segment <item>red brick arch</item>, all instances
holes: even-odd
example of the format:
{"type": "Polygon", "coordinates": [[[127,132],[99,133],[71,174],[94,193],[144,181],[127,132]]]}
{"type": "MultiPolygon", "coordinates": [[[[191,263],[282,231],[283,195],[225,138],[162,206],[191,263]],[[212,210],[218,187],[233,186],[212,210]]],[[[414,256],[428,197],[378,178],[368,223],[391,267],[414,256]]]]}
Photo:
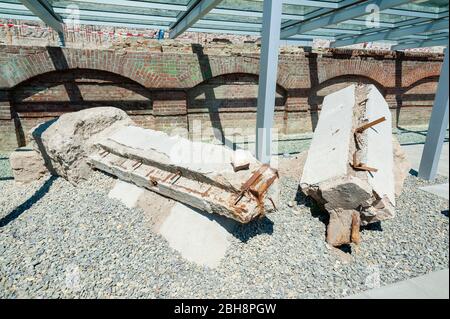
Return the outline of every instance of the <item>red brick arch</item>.
{"type": "Polygon", "coordinates": [[[411,67],[405,66],[402,71],[403,72],[402,77],[402,86],[405,88],[412,87],[416,83],[428,78],[439,77],[441,72],[441,63],[428,63],[419,66],[415,65],[411,67]]]}
{"type": "Polygon", "coordinates": [[[354,58],[352,59],[330,59],[333,61],[326,61],[329,63],[324,63],[318,62],[318,73],[319,83],[322,83],[328,80],[344,76],[359,76],[371,79],[375,82],[381,84],[385,87],[391,87],[395,86],[395,62],[392,60],[388,60],[360,59],[354,58]]]}
{"type": "MultiPolygon", "coordinates": [[[[227,73],[212,77],[187,90],[188,102],[188,107],[193,107],[194,99],[196,95],[205,95],[205,101],[214,99],[217,100],[214,104],[218,104],[220,108],[225,107],[237,107],[246,108],[244,107],[256,108],[257,104],[257,98],[258,90],[257,86],[259,79],[259,75],[257,74],[237,72],[239,73],[227,73]],[[216,96],[214,92],[218,88],[220,96],[216,96]]],[[[276,106],[284,106],[288,95],[286,88],[277,83],[277,93],[276,106]]]]}
{"type": "Polygon", "coordinates": [[[117,53],[107,50],[83,50],[75,49],[47,48],[47,49],[24,55],[17,55],[8,61],[2,68],[3,73],[8,80],[8,86],[13,87],[34,77],[43,74],[54,71],[60,71],[74,69],[90,69],[111,72],[131,79],[145,86],[152,83],[160,83],[161,79],[157,73],[151,74],[145,72],[145,59],[136,59],[134,54],[129,55],[117,53]]]}
{"type": "Polygon", "coordinates": [[[435,95],[434,93],[437,89],[439,78],[438,76],[430,76],[421,79],[413,83],[408,86],[403,88],[400,97],[403,106],[427,106],[431,107],[434,103],[435,95]]]}
{"type": "Polygon", "coordinates": [[[319,107],[322,104],[324,96],[329,94],[335,91],[343,88],[353,83],[374,84],[381,93],[381,94],[385,95],[387,90],[382,84],[372,78],[364,75],[354,74],[347,74],[334,77],[322,82],[311,89],[308,99],[308,103],[312,109],[319,107]]]}
{"type": "Polygon", "coordinates": [[[133,114],[152,114],[152,108],[155,94],[141,84],[126,77],[107,71],[101,71],[97,69],[86,69],[74,69],[51,71],[33,77],[18,84],[10,90],[9,99],[15,112],[26,114],[37,113],[46,113],[52,115],[58,115],[65,112],[70,112],[92,107],[107,106],[112,106],[120,108],[133,114]]]}

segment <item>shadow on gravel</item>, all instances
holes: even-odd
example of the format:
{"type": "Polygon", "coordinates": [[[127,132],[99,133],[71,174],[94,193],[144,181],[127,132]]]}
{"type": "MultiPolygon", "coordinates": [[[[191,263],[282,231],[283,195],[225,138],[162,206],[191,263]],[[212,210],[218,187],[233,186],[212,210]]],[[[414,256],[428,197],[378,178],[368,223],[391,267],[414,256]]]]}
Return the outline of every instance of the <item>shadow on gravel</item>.
{"type": "Polygon", "coordinates": [[[14,180],[14,178],[12,177],[0,177],[0,181],[5,181],[14,180]]]}
{"type": "Polygon", "coordinates": [[[370,224],[363,226],[361,226],[361,230],[375,231],[379,231],[382,232],[383,230],[381,223],[382,222],[377,222],[375,223],[370,224]]]}
{"type": "Polygon", "coordinates": [[[335,248],[340,250],[344,253],[348,254],[352,254],[352,248],[350,244],[346,244],[336,247],[335,248]]]}
{"type": "Polygon", "coordinates": [[[297,205],[303,205],[308,208],[310,209],[311,215],[315,218],[319,219],[320,221],[326,225],[328,225],[329,221],[329,214],[323,209],[310,197],[303,192],[299,186],[295,199],[297,205]]]}
{"type": "MultiPolygon", "coordinates": [[[[303,205],[309,208],[312,216],[313,217],[318,219],[328,227],[329,221],[329,216],[328,212],[320,207],[312,198],[308,196],[302,191],[299,186],[295,199],[298,205],[303,205]]],[[[376,223],[370,224],[366,226],[361,226],[361,230],[376,231],[383,231],[380,221],[376,223]]],[[[346,244],[336,248],[347,254],[352,254],[352,249],[351,245],[346,244]]]]}
{"type": "Polygon", "coordinates": [[[266,217],[259,219],[253,221],[247,224],[242,224],[234,220],[217,214],[213,214],[205,212],[186,204],[182,204],[187,206],[201,215],[208,219],[217,223],[223,227],[226,231],[239,240],[244,243],[246,243],[252,238],[262,234],[267,234],[271,235],[273,232],[273,222],[266,217]]]}
{"type": "Polygon", "coordinates": [[[47,194],[50,188],[53,183],[57,178],[56,176],[51,176],[32,197],[31,197],[4,217],[0,219],[0,227],[6,226],[17,218],[29,209],[47,194]]]}
{"type": "Polygon", "coordinates": [[[58,120],[56,119],[52,119],[52,120],[45,122],[41,124],[36,128],[34,129],[33,133],[33,137],[38,147],[39,151],[42,155],[43,156],[45,165],[49,171],[52,175],[57,175],[51,161],[49,156],[43,143],[42,138],[43,133],[55,122],[58,120]]]}
{"type": "Polygon", "coordinates": [[[444,210],[446,211],[443,211],[440,213],[448,218],[449,216],[449,210],[444,210]]]}
{"type": "Polygon", "coordinates": [[[255,220],[247,224],[237,224],[235,228],[232,232],[232,235],[244,243],[248,242],[252,238],[262,234],[266,234],[271,235],[273,232],[273,227],[274,223],[267,217],[263,217],[262,219],[255,220]]]}

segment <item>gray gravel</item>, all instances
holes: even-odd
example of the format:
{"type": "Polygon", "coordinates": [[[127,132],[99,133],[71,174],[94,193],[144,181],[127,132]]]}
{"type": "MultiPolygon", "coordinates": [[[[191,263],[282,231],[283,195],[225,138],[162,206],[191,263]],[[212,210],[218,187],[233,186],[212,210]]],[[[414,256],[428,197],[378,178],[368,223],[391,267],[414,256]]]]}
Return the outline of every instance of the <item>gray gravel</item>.
{"type": "MultiPolygon", "coordinates": [[[[310,203],[297,193],[297,180],[283,177],[283,202],[280,212],[247,226],[237,227],[232,236],[232,245],[220,267],[213,271],[187,262],[177,253],[170,249],[166,241],[150,231],[146,214],[137,209],[127,209],[120,203],[107,198],[107,190],[111,185],[111,179],[96,172],[91,180],[76,188],[62,179],[52,179],[17,188],[11,180],[0,180],[0,298],[71,298],[75,297],[112,298],[118,297],[151,298],[338,298],[365,290],[375,286],[388,284],[448,267],[449,247],[448,202],[417,188],[429,184],[414,177],[407,178],[406,190],[398,201],[398,215],[395,220],[384,222],[381,227],[362,230],[362,245],[350,247],[351,255],[330,247],[324,242],[325,224],[321,221],[324,216],[317,212],[310,203]],[[289,208],[289,200],[295,204],[289,208]]],[[[7,165],[0,165],[0,176],[9,176],[7,165]]]]}

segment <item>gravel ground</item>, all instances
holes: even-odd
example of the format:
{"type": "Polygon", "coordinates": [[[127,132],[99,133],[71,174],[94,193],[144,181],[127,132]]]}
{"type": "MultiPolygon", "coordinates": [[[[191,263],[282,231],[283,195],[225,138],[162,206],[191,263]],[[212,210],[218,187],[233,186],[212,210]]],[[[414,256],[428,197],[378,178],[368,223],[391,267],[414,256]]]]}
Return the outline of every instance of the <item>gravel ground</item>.
{"type": "MultiPolygon", "coordinates": [[[[146,214],[137,209],[128,209],[118,202],[108,199],[107,194],[113,180],[99,173],[94,173],[92,179],[76,188],[59,177],[21,187],[15,186],[13,181],[8,179],[10,173],[4,159],[0,161],[0,232],[0,298],[114,298],[118,297],[143,298],[339,298],[378,286],[392,283],[448,267],[449,247],[448,202],[417,188],[429,184],[411,176],[406,181],[405,191],[398,201],[398,215],[395,219],[362,231],[362,245],[346,247],[350,254],[328,246],[324,239],[325,231],[324,216],[297,192],[297,180],[282,176],[282,205],[279,212],[250,225],[237,227],[231,236],[232,245],[219,268],[214,270],[203,268],[187,262],[176,252],[170,249],[166,241],[150,231],[146,214]]],[[[437,182],[444,182],[446,178],[439,178],[437,182]]]]}

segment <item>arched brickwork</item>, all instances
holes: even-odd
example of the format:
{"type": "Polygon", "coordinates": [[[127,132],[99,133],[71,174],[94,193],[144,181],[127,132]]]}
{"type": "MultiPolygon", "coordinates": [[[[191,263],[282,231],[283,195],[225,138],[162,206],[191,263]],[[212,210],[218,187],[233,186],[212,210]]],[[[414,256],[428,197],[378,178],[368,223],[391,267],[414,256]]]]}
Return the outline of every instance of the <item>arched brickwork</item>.
{"type": "MultiPolygon", "coordinates": [[[[226,108],[232,109],[245,108],[256,108],[257,104],[258,88],[258,76],[254,74],[244,73],[233,73],[229,74],[225,74],[213,77],[201,83],[189,90],[187,94],[188,100],[188,108],[206,108],[212,111],[217,111],[226,108]]],[[[277,84],[277,89],[276,106],[283,107],[286,102],[286,90],[281,86],[277,84]]]]}
{"type": "Polygon", "coordinates": [[[43,74],[54,71],[61,71],[73,69],[91,69],[110,72],[132,79],[145,87],[152,83],[158,83],[162,82],[158,73],[150,74],[151,68],[148,66],[157,63],[148,57],[141,59],[136,59],[136,54],[131,55],[115,53],[114,51],[102,50],[92,50],[70,49],[51,47],[24,54],[18,54],[9,59],[8,63],[2,65],[2,72],[7,80],[10,87],[13,87],[34,77],[43,74]]]}
{"type": "MultiPolygon", "coordinates": [[[[203,136],[211,136],[213,130],[220,133],[223,137],[224,132],[231,132],[235,135],[255,134],[258,88],[258,76],[254,74],[244,73],[233,73],[231,74],[225,74],[213,77],[199,84],[193,88],[187,91],[187,103],[189,126],[194,127],[197,132],[202,132],[203,136]]],[[[287,97],[287,92],[281,85],[277,85],[275,126],[283,125],[283,118],[287,97]]]]}
{"type": "Polygon", "coordinates": [[[413,84],[425,79],[433,77],[439,77],[441,70],[441,63],[423,63],[417,66],[417,63],[413,63],[408,61],[403,63],[402,73],[402,87],[405,88],[411,87],[413,84]]]}
{"type": "Polygon", "coordinates": [[[318,74],[319,84],[334,78],[351,75],[370,78],[374,81],[381,84],[385,87],[390,87],[395,86],[395,64],[393,60],[356,59],[333,59],[331,64],[328,58],[328,63],[320,63],[324,61],[318,61],[319,68],[318,69],[318,74]]]}
{"type": "Polygon", "coordinates": [[[434,93],[437,89],[439,78],[438,76],[432,76],[423,78],[415,82],[404,88],[401,97],[402,102],[403,106],[407,106],[418,107],[423,106],[427,107],[432,106],[434,101],[435,95],[434,93]]]}
{"type": "MultiPolygon", "coordinates": [[[[238,73],[259,74],[259,57],[227,56],[211,56],[191,54],[146,54],[138,52],[128,52],[122,53],[109,50],[85,50],[81,49],[48,47],[22,54],[15,54],[0,68],[5,80],[0,79],[0,87],[4,81],[4,87],[13,87],[38,75],[59,70],[78,69],[92,69],[114,73],[131,79],[148,88],[159,89],[168,89],[172,88],[183,89],[189,89],[211,78],[227,74],[238,73]]],[[[286,87],[288,78],[287,69],[280,66],[279,83],[286,87]]]]}
{"type": "Polygon", "coordinates": [[[68,69],[70,70],[53,71],[38,75],[15,86],[10,92],[11,110],[17,128],[19,144],[25,144],[27,140],[27,133],[31,128],[40,123],[65,113],[93,107],[112,106],[125,110],[137,123],[145,127],[152,127],[153,103],[152,92],[140,84],[120,75],[109,72],[89,69],[68,69]]]}
{"type": "Polygon", "coordinates": [[[311,89],[311,92],[308,98],[308,103],[312,109],[320,109],[323,102],[325,96],[332,93],[344,88],[352,84],[374,84],[384,97],[386,93],[386,88],[380,83],[373,79],[366,76],[357,75],[353,74],[345,74],[347,75],[338,76],[334,78],[329,79],[321,83],[315,87],[311,89]]]}
{"type": "MultiPolygon", "coordinates": [[[[193,109],[200,117],[200,108],[188,108],[189,95],[203,85],[228,77],[232,74],[243,74],[247,77],[257,79],[259,72],[259,55],[257,51],[248,52],[232,50],[207,50],[203,54],[203,48],[188,50],[175,46],[165,51],[132,51],[127,49],[107,50],[13,46],[0,45],[0,131],[3,136],[15,135],[13,117],[27,116],[28,126],[61,113],[58,106],[65,105],[64,110],[76,110],[76,91],[69,91],[72,98],[66,93],[65,100],[47,107],[38,103],[38,94],[22,92],[21,99],[18,89],[31,84],[36,86],[35,90],[39,90],[38,78],[42,79],[53,72],[84,72],[76,70],[88,70],[99,75],[108,74],[132,83],[152,96],[148,99],[151,106],[141,118],[145,126],[168,131],[174,127],[190,128],[189,122],[193,116],[193,109]]],[[[311,130],[317,122],[317,109],[326,90],[333,90],[340,86],[364,79],[370,79],[369,83],[375,83],[382,89],[391,108],[397,108],[397,121],[402,108],[402,124],[425,122],[429,115],[436,87],[436,77],[440,74],[442,55],[434,54],[347,50],[326,50],[319,52],[307,52],[300,50],[293,52],[281,51],[279,62],[277,84],[286,91],[284,105],[277,103],[275,118],[275,127],[283,127],[283,131],[297,133],[311,130]]],[[[244,99],[251,102],[251,109],[243,113],[238,101],[228,102],[228,106],[236,102],[236,107],[224,107],[220,112],[211,112],[226,125],[226,120],[234,124],[246,117],[253,119],[245,125],[254,127],[255,86],[244,99]]],[[[124,103],[112,104],[126,109],[130,92],[122,92],[124,103]]],[[[14,145],[13,139],[0,137],[0,143],[14,145]]],[[[59,85],[46,88],[58,96],[59,85]]],[[[129,113],[143,112],[135,104],[134,109],[128,109],[129,113]]],[[[91,101],[92,107],[103,103],[91,101]]],[[[119,85],[112,92],[121,92],[119,85]]],[[[211,118],[207,111],[201,116],[211,118]]],[[[83,99],[84,106],[90,104],[83,99]]],[[[50,92],[46,92],[41,95],[46,96],[50,92]]]]}

